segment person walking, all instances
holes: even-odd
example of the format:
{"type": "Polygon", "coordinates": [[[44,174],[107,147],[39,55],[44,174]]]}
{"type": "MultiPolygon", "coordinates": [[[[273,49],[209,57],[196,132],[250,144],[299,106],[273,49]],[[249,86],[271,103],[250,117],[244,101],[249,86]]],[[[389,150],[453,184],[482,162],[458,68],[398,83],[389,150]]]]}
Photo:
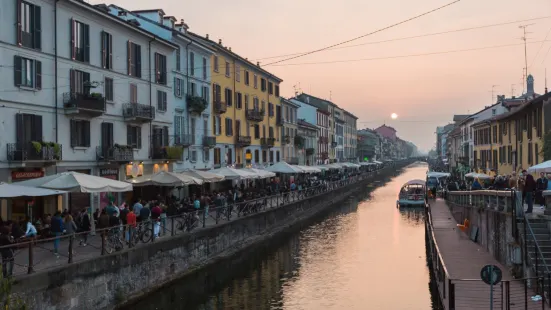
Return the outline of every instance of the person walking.
{"type": "Polygon", "coordinates": [[[526,213],[528,214],[533,212],[533,200],[534,196],[533,195],[536,189],[536,183],[533,176],[531,174],[527,174],[526,171],[523,171],[523,175],[526,175],[524,182],[523,191],[523,195],[528,206],[526,213]]]}
{"type": "Polygon", "coordinates": [[[135,213],[133,211],[133,206],[131,206],[128,213],[126,217],[126,220],[128,228],[126,235],[126,240],[129,244],[130,243],[131,237],[135,234],[135,230],[137,226],[137,217],[135,213]]]}
{"type": "Polygon", "coordinates": [[[154,222],[154,237],[157,238],[159,237],[160,229],[160,222],[159,222],[162,211],[157,201],[154,206],[151,210],[151,218],[154,222]]]}
{"type": "Polygon", "coordinates": [[[52,219],[51,224],[51,231],[55,238],[54,243],[54,255],[58,257],[59,257],[59,250],[58,252],[60,241],[60,236],[64,233],[65,229],[62,218],[61,217],[61,213],[57,210],[52,219]]]}
{"type": "Polygon", "coordinates": [[[83,208],[79,217],[79,229],[81,233],[81,239],[78,245],[83,246],[83,247],[87,245],[87,241],[88,235],[91,230],[91,224],[90,217],[88,213],[86,208],[83,208]]]}
{"type": "MultiPolygon", "coordinates": [[[[66,232],[70,239],[71,240],[75,239],[74,238],[75,233],[78,231],[78,227],[75,222],[71,214],[69,213],[68,212],[65,216],[64,221],[64,225],[66,232]]],[[[73,254],[74,256],[75,252],[73,249],[72,253],[69,253],[69,255],[73,254]]]]}

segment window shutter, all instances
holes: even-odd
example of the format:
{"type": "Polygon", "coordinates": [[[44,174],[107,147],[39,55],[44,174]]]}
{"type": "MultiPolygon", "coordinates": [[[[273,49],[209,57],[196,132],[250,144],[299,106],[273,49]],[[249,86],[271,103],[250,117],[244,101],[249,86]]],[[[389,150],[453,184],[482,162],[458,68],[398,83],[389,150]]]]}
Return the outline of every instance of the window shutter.
{"type": "MultiPolygon", "coordinates": [[[[71,143],[71,147],[75,147],[77,144],[77,140],[76,125],[76,121],[74,120],[70,120],[70,129],[71,143]]],[[[71,71],[72,73],[72,70],[71,71]]]]}
{"type": "Polygon", "coordinates": [[[132,61],[131,43],[130,39],[128,42],[127,40],[127,73],[128,75],[132,75],[132,69],[131,71],[132,61]]]}
{"type": "Polygon", "coordinates": [[[34,31],[33,38],[34,42],[33,43],[33,47],[36,49],[41,49],[41,7],[36,5],[34,5],[34,12],[33,10],[34,18],[34,31]]]}
{"type": "Polygon", "coordinates": [[[137,148],[140,149],[142,148],[142,127],[137,127],[137,148]]]}
{"type": "Polygon", "coordinates": [[[164,111],[167,111],[167,93],[165,92],[163,92],[163,105],[164,111]]]}
{"type": "Polygon", "coordinates": [[[83,24],[84,46],[84,60],[85,62],[89,62],[90,50],[90,46],[89,29],[89,25],[85,24],[83,24]]]}
{"type": "Polygon", "coordinates": [[[33,131],[31,134],[33,138],[34,141],[43,141],[43,135],[42,116],[40,115],[33,115],[33,119],[34,125],[33,131]]]}
{"type": "Polygon", "coordinates": [[[177,83],[178,85],[178,80],[175,76],[174,79],[174,94],[175,96],[179,96],[178,92],[177,89],[178,91],[177,83]]]}
{"type": "Polygon", "coordinates": [[[136,77],[141,77],[141,46],[137,45],[136,46],[135,56],[136,58],[136,77]]]}
{"type": "Polygon", "coordinates": [[[73,69],[70,69],[70,92],[73,93],[75,92],[75,85],[76,87],[75,78],[75,73],[73,69]]]}
{"type": "Polygon", "coordinates": [[[17,0],[16,3],[16,38],[17,42],[16,42],[20,47],[22,44],[22,27],[21,14],[22,0],[17,0]]]}
{"type": "Polygon", "coordinates": [[[101,64],[102,68],[106,69],[106,50],[105,41],[106,33],[105,31],[101,31],[100,36],[100,44],[101,64]]]}
{"type": "Polygon", "coordinates": [[[132,146],[133,145],[132,140],[132,126],[128,125],[127,126],[127,144],[128,146],[132,146]]]}
{"type": "Polygon", "coordinates": [[[163,129],[163,146],[168,146],[169,144],[169,128],[168,126],[164,126],[163,129]]]}
{"type": "Polygon", "coordinates": [[[76,52],[75,35],[75,22],[73,18],[72,19],[71,17],[70,22],[71,41],[70,44],[71,52],[70,54],[72,59],[75,60],[76,56],[76,52]]]}
{"type": "Polygon", "coordinates": [[[90,127],[90,122],[88,121],[82,121],[83,123],[84,139],[83,143],[85,147],[90,147],[90,134],[91,136],[90,127]]]}
{"type": "Polygon", "coordinates": [[[22,66],[21,59],[19,56],[15,55],[14,58],[14,84],[15,86],[19,86],[21,85],[22,75],[22,66]]]}
{"type": "Polygon", "coordinates": [[[41,62],[35,60],[35,88],[37,89],[41,89],[42,87],[42,80],[41,71],[42,67],[41,66],[41,62]]]}
{"type": "Polygon", "coordinates": [[[21,147],[23,142],[24,136],[23,116],[23,114],[19,114],[21,113],[15,115],[16,117],[16,143],[18,147],[21,147]]]}
{"type": "Polygon", "coordinates": [[[155,72],[155,82],[158,83],[159,81],[160,76],[159,59],[159,54],[157,53],[156,52],[154,56],[155,58],[155,64],[154,62],[155,68],[154,66],[155,72]]]}
{"type": "Polygon", "coordinates": [[[112,53],[113,49],[112,35],[111,34],[107,34],[108,36],[108,42],[109,44],[108,49],[107,53],[108,52],[109,65],[109,69],[113,69],[113,57],[112,53]]]}

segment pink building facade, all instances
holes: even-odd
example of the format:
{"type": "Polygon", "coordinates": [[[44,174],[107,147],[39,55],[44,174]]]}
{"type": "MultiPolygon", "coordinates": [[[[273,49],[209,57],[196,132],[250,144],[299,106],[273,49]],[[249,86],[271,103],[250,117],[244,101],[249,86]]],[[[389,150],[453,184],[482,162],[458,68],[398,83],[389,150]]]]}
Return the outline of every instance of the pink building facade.
{"type": "Polygon", "coordinates": [[[392,127],[384,125],[383,125],[373,130],[375,131],[385,138],[390,139],[388,140],[396,141],[397,138],[396,133],[397,131],[392,127]]]}

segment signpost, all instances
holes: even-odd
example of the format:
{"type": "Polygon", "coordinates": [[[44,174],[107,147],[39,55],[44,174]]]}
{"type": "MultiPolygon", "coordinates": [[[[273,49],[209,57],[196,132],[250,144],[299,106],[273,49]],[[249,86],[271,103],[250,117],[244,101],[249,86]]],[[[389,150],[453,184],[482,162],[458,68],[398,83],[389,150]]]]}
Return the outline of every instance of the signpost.
{"type": "Polygon", "coordinates": [[[490,285],[490,310],[493,310],[493,286],[499,283],[502,279],[502,272],[500,268],[494,265],[486,265],[481,269],[480,276],[483,282],[484,282],[489,285],[490,285]]]}

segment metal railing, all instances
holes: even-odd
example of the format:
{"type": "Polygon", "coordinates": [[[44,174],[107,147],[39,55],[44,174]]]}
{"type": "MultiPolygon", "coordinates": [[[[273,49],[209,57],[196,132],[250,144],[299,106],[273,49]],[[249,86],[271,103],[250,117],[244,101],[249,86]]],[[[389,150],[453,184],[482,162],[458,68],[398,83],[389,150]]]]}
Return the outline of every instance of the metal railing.
{"type": "Polygon", "coordinates": [[[90,111],[94,111],[103,114],[106,110],[105,98],[100,94],[93,94],[79,93],[69,92],[63,94],[63,99],[64,105],[66,109],[82,109],[90,111]]]}
{"type": "Polygon", "coordinates": [[[7,143],[7,160],[11,162],[20,161],[39,161],[48,162],[57,161],[62,159],[62,145],[52,143],[53,147],[48,143],[47,145],[40,142],[30,142],[26,143],[7,143]]]}
{"type": "Polygon", "coordinates": [[[153,106],[142,104],[132,103],[128,103],[123,105],[123,116],[125,120],[135,120],[150,121],[155,119],[155,107],[153,106]]]}
{"type": "MultiPolygon", "coordinates": [[[[112,253],[156,241],[159,238],[169,238],[189,233],[195,229],[209,227],[268,210],[299,202],[312,202],[297,204],[297,210],[302,211],[306,208],[316,207],[323,201],[327,200],[323,195],[333,191],[332,196],[339,195],[345,195],[344,189],[348,186],[371,178],[380,172],[374,171],[354,175],[342,180],[332,181],[321,185],[300,190],[279,193],[274,195],[254,198],[249,200],[206,207],[196,210],[190,208],[182,209],[174,214],[170,214],[157,220],[149,220],[139,223],[135,226],[125,225],[120,225],[67,235],[62,235],[41,239],[19,239],[16,244],[0,247],[0,251],[10,249],[14,251],[14,259],[3,262],[12,266],[14,276],[33,273],[38,270],[50,269],[68,263],[73,263],[112,253]],[[87,245],[80,247],[76,242],[87,245]]],[[[41,234],[48,235],[49,231],[36,227],[41,234]]]]}

